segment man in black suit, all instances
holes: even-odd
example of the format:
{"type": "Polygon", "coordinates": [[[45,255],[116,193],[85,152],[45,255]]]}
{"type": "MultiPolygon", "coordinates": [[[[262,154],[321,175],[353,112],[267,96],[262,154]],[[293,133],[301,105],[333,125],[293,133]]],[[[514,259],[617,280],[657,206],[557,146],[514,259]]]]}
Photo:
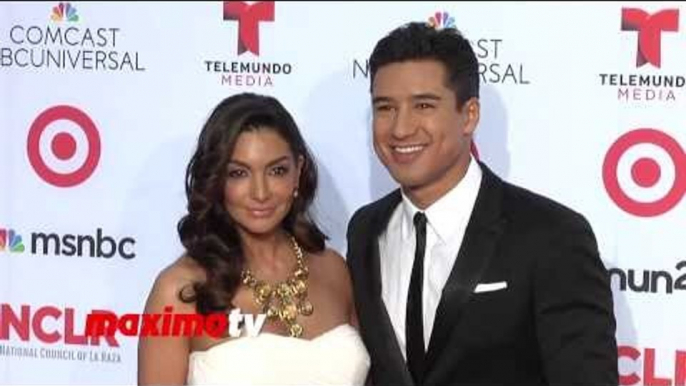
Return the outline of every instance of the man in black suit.
{"type": "Polygon", "coordinates": [[[455,385],[459,384],[534,385],[617,385],[618,378],[613,301],[607,272],[600,258],[593,232],[585,217],[549,199],[503,181],[470,154],[471,140],[480,117],[478,61],[467,40],[455,29],[435,29],[420,23],[412,23],[397,29],[377,43],[369,62],[373,111],[374,150],[401,188],[355,212],[348,227],[348,261],[353,280],[356,305],[362,336],[373,360],[369,381],[375,385],[455,385]]]}

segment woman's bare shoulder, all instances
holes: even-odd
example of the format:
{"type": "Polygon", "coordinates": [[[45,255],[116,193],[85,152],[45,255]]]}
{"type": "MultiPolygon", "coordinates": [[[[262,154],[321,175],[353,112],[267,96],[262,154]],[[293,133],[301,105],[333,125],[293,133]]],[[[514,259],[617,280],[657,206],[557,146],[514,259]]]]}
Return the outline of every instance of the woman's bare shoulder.
{"type": "Polygon", "coordinates": [[[159,272],[152,287],[146,308],[160,309],[169,306],[173,306],[177,311],[182,310],[189,311],[194,310],[194,304],[182,301],[181,294],[188,294],[192,293],[193,285],[204,281],[206,276],[201,266],[191,258],[187,256],[182,256],[159,272]]]}
{"type": "Polygon", "coordinates": [[[314,269],[321,275],[334,283],[338,286],[346,287],[350,287],[350,278],[347,264],[343,256],[333,249],[329,248],[325,248],[323,251],[313,254],[310,258],[310,266],[314,269]]]}

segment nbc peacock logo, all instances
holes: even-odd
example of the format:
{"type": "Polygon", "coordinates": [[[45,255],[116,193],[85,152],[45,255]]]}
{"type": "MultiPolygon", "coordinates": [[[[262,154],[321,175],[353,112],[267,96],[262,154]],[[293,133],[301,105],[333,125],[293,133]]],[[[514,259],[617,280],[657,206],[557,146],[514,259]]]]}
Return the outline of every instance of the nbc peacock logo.
{"type": "Polygon", "coordinates": [[[24,252],[25,248],[21,236],[12,229],[6,229],[0,228],[0,252],[4,251],[8,248],[10,253],[20,253],[24,252]]]}
{"type": "Polygon", "coordinates": [[[454,18],[449,13],[444,11],[445,12],[437,12],[429,18],[428,23],[432,28],[436,29],[451,28],[455,28],[455,22],[454,18]]]}
{"type": "Polygon", "coordinates": [[[51,20],[58,22],[64,21],[71,22],[79,22],[79,17],[76,8],[69,3],[70,2],[64,3],[60,2],[58,5],[52,8],[51,20]]]}

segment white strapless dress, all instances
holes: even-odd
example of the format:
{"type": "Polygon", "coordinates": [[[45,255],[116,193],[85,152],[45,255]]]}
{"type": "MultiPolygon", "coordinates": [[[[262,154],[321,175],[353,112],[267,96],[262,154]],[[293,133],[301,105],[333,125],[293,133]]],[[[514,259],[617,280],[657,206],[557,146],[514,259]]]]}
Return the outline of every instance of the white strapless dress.
{"type": "Polygon", "coordinates": [[[311,340],[293,338],[271,333],[261,333],[255,337],[243,337],[218,344],[204,351],[197,351],[190,354],[187,382],[190,385],[211,384],[234,385],[364,385],[370,364],[370,358],[357,330],[349,324],[342,324],[311,340]]]}

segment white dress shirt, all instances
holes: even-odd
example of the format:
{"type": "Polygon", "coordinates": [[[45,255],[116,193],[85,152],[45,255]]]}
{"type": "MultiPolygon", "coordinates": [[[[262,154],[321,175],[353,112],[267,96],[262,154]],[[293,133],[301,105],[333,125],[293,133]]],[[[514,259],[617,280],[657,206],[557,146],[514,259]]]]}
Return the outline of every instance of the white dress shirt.
{"type": "MultiPolygon", "coordinates": [[[[463,179],[447,193],[424,211],[427,217],[427,234],[423,281],[423,312],[424,340],[427,350],[438,305],[445,284],[458,254],[478,193],[482,176],[481,167],[471,158],[468,169],[463,179]]],[[[401,204],[394,210],[385,232],[379,236],[380,263],[382,287],[382,297],[391,320],[402,354],[406,356],[405,328],[407,299],[415,251],[416,239],[413,221],[414,214],[419,210],[403,192],[401,204]]]]}

